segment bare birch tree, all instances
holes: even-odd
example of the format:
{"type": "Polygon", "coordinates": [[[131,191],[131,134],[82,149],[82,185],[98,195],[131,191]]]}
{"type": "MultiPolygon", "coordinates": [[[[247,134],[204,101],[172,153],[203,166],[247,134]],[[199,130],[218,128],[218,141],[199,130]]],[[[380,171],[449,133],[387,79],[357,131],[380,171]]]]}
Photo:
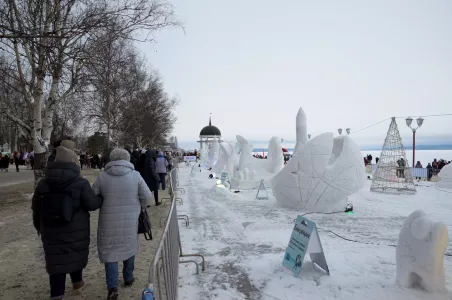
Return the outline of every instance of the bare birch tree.
{"type": "Polygon", "coordinates": [[[171,5],[165,0],[0,0],[0,31],[2,52],[15,58],[15,74],[11,74],[18,82],[18,90],[27,107],[32,108],[32,124],[28,124],[8,110],[5,114],[8,118],[25,130],[30,131],[35,155],[35,180],[36,184],[44,175],[50,138],[53,128],[53,116],[56,108],[76,87],[83,69],[90,60],[89,46],[93,43],[93,38],[98,31],[107,28],[114,24],[115,32],[109,32],[114,36],[132,39],[137,31],[142,30],[148,33],[146,40],[150,39],[155,31],[165,27],[177,25],[171,5]],[[61,80],[68,77],[66,83],[61,80]]]}

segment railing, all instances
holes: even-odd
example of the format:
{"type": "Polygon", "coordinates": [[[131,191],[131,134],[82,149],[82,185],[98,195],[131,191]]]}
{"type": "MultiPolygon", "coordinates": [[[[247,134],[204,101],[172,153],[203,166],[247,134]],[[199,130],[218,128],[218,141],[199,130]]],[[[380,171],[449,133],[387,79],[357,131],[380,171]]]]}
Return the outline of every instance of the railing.
{"type": "MultiPolygon", "coordinates": [[[[425,168],[408,168],[412,171],[411,172],[412,177],[428,178],[429,170],[429,169],[425,168]]],[[[431,175],[430,177],[438,175],[438,173],[442,170],[438,169],[430,169],[431,170],[431,175]]],[[[372,164],[372,172],[374,172],[376,170],[377,166],[376,164],[372,164]]]]}
{"type": "Polygon", "coordinates": [[[165,225],[161,240],[155,254],[153,262],[149,269],[149,276],[148,287],[143,291],[142,300],[177,300],[178,290],[179,263],[194,263],[196,266],[196,274],[199,274],[199,263],[193,260],[180,261],[179,257],[200,257],[202,260],[202,270],[205,271],[205,261],[203,256],[199,254],[183,254],[178,223],[179,218],[185,220],[188,227],[189,223],[188,216],[184,215],[178,216],[176,203],[183,204],[182,199],[178,202],[176,195],[176,191],[185,191],[178,187],[178,164],[169,174],[170,192],[170,201],[171,205],[168,217],[165,221],[165,225]]]}

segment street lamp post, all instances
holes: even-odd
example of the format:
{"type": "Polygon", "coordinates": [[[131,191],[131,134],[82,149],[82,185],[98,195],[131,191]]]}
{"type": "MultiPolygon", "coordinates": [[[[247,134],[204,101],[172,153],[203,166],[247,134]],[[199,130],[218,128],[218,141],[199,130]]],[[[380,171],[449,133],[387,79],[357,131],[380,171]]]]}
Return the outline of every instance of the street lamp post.
{"type": "Polygon", "coordinates": [[[421,127],[423,123],[424,119],[420,117],[416,119],[417,124],[418,126],[414,128],[414,127],[411,126],[413,119],[410,117],[406,119],[406,125],[410,128],[412,129],[413,137],[413,144],[412,148],[413,152],[412,159],[412,167],[415,167],[415,138],[417,129],[421,127]]]}

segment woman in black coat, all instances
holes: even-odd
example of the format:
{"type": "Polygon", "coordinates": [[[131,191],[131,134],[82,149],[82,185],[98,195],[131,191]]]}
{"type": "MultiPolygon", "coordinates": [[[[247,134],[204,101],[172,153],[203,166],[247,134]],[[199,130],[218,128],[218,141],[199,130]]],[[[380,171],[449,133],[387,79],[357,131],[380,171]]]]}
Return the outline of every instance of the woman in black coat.
{"type": "Polygon", "coordinates": [[[157,206],[161,204],[158,200],[158,193],[160,178],[156,170],[156,164],[155,164],[157,157],[157,152],[154,150],[148,150],[145,154],[145,159],[142,176],[151,191],[153,191],[156,205],[157,206]]]}
{"type": "Polygon", "coordinates": [[[82,271],[86,266],[88,261],[90,238],[90,218],[89,211],[100,209],[102,202],[102,198],[94,194],[88,181],[80,176],[80,168],[75,161],[77,157],[72,151],[60,145],[56,150],[55,162],[49,162],[45,179],[41,180],[36,188],[32,201],[33,223],[36,229],[41,236],[45,255],[46,267],[49,276],[51,291],[51,299],[62,299],[64,295],[66,274],[69,273],[75,290],[80,289],[84,286],[82,271]]]}

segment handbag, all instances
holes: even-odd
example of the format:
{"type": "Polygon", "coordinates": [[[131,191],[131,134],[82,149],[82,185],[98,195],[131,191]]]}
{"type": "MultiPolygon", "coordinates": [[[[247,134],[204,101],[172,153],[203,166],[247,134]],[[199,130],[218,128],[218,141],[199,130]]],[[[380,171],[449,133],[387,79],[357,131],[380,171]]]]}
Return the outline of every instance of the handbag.
{"type": "Polygon", "coordinates": [[[143,234],[146,240],[152,240],[151,222],[150,221],[147,211],[147,210],[142,208],[140,212],[139,218],[138,221],[138,234],[143,234]]]}

